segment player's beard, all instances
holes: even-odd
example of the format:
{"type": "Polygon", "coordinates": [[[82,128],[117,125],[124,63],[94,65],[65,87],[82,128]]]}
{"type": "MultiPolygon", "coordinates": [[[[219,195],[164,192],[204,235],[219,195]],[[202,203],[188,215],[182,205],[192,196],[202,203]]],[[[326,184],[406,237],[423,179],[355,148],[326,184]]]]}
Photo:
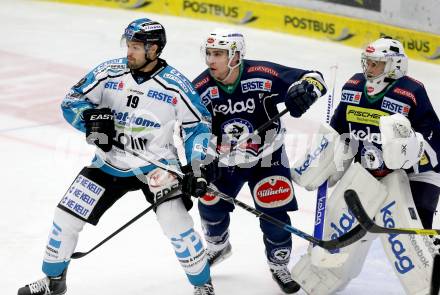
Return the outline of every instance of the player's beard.
{"type": "Polygon", "coordinates": [[[137,70],[141,68],[145,65],[145,60],[141,62],[137,62],[137,60],[133,59],[135,60],[129,61],[128,60],[128,65],[129,69],[133,70],[137,70]]]}

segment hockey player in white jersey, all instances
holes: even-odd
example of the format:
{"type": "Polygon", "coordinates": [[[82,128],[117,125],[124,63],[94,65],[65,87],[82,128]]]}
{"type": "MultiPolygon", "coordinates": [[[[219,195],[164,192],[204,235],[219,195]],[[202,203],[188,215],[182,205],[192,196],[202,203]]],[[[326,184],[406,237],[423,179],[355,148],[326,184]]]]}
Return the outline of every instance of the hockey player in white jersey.
{"type": "MultiPolygon", "coordinates": [[[[292,171],[293,179],[299,184],[309,189],[314,189],[327,179],[333,183],[342,176],[329,198],[325,216],[324,239],[337,237],[353,228],[357,220],[348,209],[343,197],[345,190],[354,188],[367,212],[380,226],[408,228],[431,228],[440,192],[440,167],[437,162],[440,149],[440,122],[430,102],[427,92],[422,83],[406,75],[407,69],[407,59],[401,42],[388,37],[379,39],[367,46],[362,53],[363,73],[357,73],[345,83],[342,89],[341,100],[331,121],[331,126],[322,126],[321,131],[324,136],[311,151],[315,151],[292,171]],[[345,150],[344,138],[350,140],[350,148],[345,150]],[[341,173],[351,162],[353,158],[355,163],[341,173]],[[321,145],[325,138],[326,145],[321,145]]],[[[328,295],[344,289],[347,284],[360,273],[368,251],[377,235],[368,234],[361,241],[340,250],[334,254],[323,255],[314,249],[301,258],[292,271],[292,276],[309,295],[328,295]]],[[[429,291],[433,257],[438,251],[435,240],[429,236],[413,235],[381,234],[380,238],[387,257],[406,294],[411,295],[428,295],[429,291]]]]}
{"type": "Polygon", "coordinates": [[[125,30],[122,41],[127,45],[127,57],[110,60],[101,64],[90,72],[73,87],[62,102],[63,115],[71,125],[86,134],[87,141],[99,147],[91,164],[82,169],[56,207],[52,227],[48,237],[42,269],[46,277],[19,289],[18,295],[64,294],[66,290],[66,273],[81,230],[86,223],[96,225],[103,214],[120,198],[129,191],[142,190],[148,202],[153,203],[165,195],[174,197],[156,207],[157,219],[166,237],[170,239],[178,259],[190,282],[194,287],[194,294],[214,294],[207,257],[199,234],[194,231],[192,218],[187,211],[192,207],[191,196],[202,196],[206,191],[207,182],[203,173],[194,173],[191,169],[203,160],[210,135],[210,114],[201,103],[200,98],[186,77],[159,57],[166,43],[165,29],[160,23],[145,18],[132,21],[125,30]],[[173,175],[123,151],[121,145],[151,158],[155,157],[169,165],[178,167],[177,152],[172,140],[176,121],[181,123],[188,166],[181,169],[186,173],[180,189],[178,179],[173,175]],[[119,143],[118,147],[113,145],[114,140],[119,143]]]}

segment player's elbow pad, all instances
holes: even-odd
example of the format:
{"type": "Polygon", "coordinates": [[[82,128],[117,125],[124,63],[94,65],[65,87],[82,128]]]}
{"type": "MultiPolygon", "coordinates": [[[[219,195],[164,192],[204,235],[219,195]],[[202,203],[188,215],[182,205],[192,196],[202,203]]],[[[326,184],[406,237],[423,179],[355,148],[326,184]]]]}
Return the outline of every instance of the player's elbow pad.
{"type": "Polygon", "coordinates": [[[419,161],[423,155],[425,142],[422,134],[414,131],[411,127],[410,121],[407,118],[400,114],[396,114],[391,116],[384,116],[380,118],[380,126],[383,156],[384,161],[387,167],[391,169],[409,169],[419,161]]]}

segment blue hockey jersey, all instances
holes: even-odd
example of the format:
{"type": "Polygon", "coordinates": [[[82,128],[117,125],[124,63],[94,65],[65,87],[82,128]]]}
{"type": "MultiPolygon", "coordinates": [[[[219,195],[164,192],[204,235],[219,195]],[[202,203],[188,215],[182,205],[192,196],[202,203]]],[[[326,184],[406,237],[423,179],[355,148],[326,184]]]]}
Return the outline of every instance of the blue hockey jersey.
{"type": "Polygon", "coordinates": [[[413,129],[423,135],[426,143],[425,153],[419,162],[406,172],[417,172],[432,171],[438,172],[440,168],[438,164],[438,155],[440,151],[440,122],[431,104],[423,84],[415,79],[405,76],[391,83],[382,93],[371,97],[367,96],[365,88],[366,80],[362,73],[357,73],[345,83],[342,90],[340,103],[336,109],[331,121],[332,127],[341,134],[347,134],[351,140],[356,140],[359,144],[355,160],[363,164],[374,176],[379,177],[387,175],[390,171],[383,162],[379,124],[379,117],[399,113],[407,117],[411,123],[413,129]]]}
{"type": "MultiPolygon", "coordinates": [[[[196,90],[201,97],[203,103],[212,115],[212,132],[217,138],[217,151],[221,153],[234,149],[234,153],[244,153],[248,162],[262,157],[265,148],[264,143],[271,143],[275,136],[282,134],[284,130],[280,120],[276,120],[269,128],[260,135],[260,140],[254,140],[235,146],[239,138],[251,133],[278,113],[277,104],[284,102],[287,91],[291,84],[301,79],[305,74],[313,72],[300,69],[283,66],[275,63],[264,61],[242,60],[239,77],[233,85],[224,85],[211,77],[208,68],[193,81],[196,90]]],[[[276,141],[281,142],[279,135],[276,141]]]]}

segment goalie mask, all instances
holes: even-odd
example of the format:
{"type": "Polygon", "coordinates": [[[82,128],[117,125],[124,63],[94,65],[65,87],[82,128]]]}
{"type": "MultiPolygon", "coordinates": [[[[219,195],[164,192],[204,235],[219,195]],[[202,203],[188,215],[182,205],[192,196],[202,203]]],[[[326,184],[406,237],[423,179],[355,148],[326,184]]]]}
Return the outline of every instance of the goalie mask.
{"type": "Polygon", "coordinates": [[[408,64],[408,60],[404,50],[403,46],[400,42],[389,37],[385,37],[379,39],[368,45],[362,53],[361,60],[364,75],[367,80],[366,87],[368,95],[375,95],[379,93],[392,82],[406,75],[408,64]],[[381,63],[379,62],[384,62],[384,68],[383,72],[373,76],[369,71],[369,65],[373,64],[374,65],[381,63]]]}
{"type": "Polygon", "coordinates": [[[241,64],[245,54],[245,43],[243,35],[237,31],[225,29],[217,29],[208,35],[205,39],[202,45],[201,50],[202,56],[205,62],[207,62],[207,57],[206,53],[207,49],[217,49],[226,50],[228,54],[228,63],[229,73],[227,77],[223,81],[227,79],[230,75],[233,69],[238,67],[241,64]],[[233,60],[237,53],[238,55],[238,61],[236,65],[232,65],[233,60]]]}

